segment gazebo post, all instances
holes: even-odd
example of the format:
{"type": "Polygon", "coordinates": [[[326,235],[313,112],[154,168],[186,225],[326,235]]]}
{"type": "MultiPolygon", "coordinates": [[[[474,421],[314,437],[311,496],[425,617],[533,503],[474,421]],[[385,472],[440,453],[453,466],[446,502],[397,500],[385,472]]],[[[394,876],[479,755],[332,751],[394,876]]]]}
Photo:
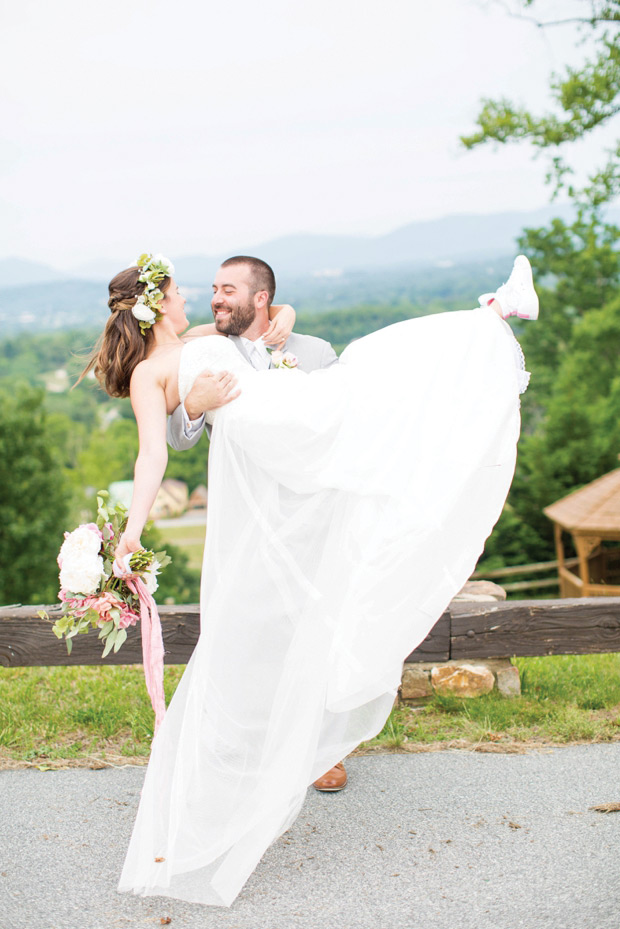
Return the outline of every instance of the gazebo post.
{"type": "Polygon", "coordinates": [[[589,596],[589,592],[588,588],[590,581],[588,559],[590,550],[589,540],[577,535],[573,535],[574,542],[579,562],[579,572],[582,582],[581,596],[589,596]]]}
{"type": "Polygon", "coordinates": [[[590,558],[595,551],[599,548],[601,541],[600,537],[579,535],[573,535],[579,559],[580,572],[583,584],[581,595],[585,597],[598,595],[600,591],[600,584],[592,579],[590,573],[590,558]]]}
{"type": "Polygon", "coordinates": [[[564,546],[562,536],[562,528],[558,523],[554,523],[554,533],[556,552],[558,564],[558,571],[560,591],[560,597],[565,597],[570,595],[566,590],[566,582],[563,573],[565,566],[565,559],[564,546]]]}

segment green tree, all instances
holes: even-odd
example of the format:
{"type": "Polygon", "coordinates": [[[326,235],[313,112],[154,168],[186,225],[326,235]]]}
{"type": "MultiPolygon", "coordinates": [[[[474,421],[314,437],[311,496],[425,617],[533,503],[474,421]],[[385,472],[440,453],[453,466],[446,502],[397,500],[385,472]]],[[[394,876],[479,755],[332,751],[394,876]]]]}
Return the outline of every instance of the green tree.
{"type": "Polygon", "coordinates": [[[542,507],[614,466],[620,449],[618,387],[614,372],[619,349],[617,296],[620,285],[620,230],[605,219],[605,208],[620,192],[620,141],[616,141],[584,178],[579,179],[570,161],[573,146],[602,126],[615,127],[620,109],[620,49],[618,43],[620,3],[615,0],[581,0],[581,13],[553,21],[544,15],[551,8],[547,0],[518,0],[517,7],[541,29],[577,22],[584,33],[584,60],[580,67],[567,66],[550,80],[551,109],[543,114],[533,112],[506,99],[483,99],[475,131],[460,140],[469,150],[480,145],[526,143],[549,156],[547,179],[554,197],[564,191],[575,206],[575,220],[568,222],[555,218],[548,227],[524,230],[518,245],[531,259],[541,299],[541,318],[535,327],[524,327],[520,337],[533,378],[523,405],[524,433],[509,503],[485,550],[486,556],[514,563],[553,557],[550,525],[542,513],[542,507]]]}
{"type": "Polygon", "coordinates": [[[200,571],[190,567],[188,555],[180,548],[164,541],[160,531],[153,526],[142,533],[142,541],[145,547],[154,551],[160,551],[165,550],[173,561],[166,567],[158,578],[159,585],[156,595],[157,603],[169,603],[186,604],[200,602],[200,571]]]}
{"type": "Polygon", "coordinates": [[[581,211],[573,223],[568,224],[556,218],[547,228],[529,229],[519,238],[519,246],[530,258],[537,281],[547,282],[546,286],[537,283],[541,304],[541,317],[535,326],[524,326],[520,338],[530,368],[535,374],[524,404],[524,420],[527,428],[539,421],[546,408],[560,364],[571,344],[574,325],[588,313],[605,305],[616,295],[620,282],[620,253],[617,248],[620,230],[604,222],[595,212],[587,218],[581,211]]]}
{"type": "Polygon", "coordinates": [[[576,219],[569,223],[557,218],[546,228],[526,229],[518,244],[531,260],[537,280],[541,281],[540,293],[543,312],[536,332],[524,330],[523,346],[537,374],[525,412],[535,409],[537,419],[547,398],[559,364],[569,343],[573,324],[592,308],[599,308],[611,299],[620,286],[620,257],[617,246],[620,239],[620,229],[605,220],[603,207],[620,193],[620,140],[606,153],[605,162],[594,169],[585,181],[577,182],[566,152],[601,126],[615,126],[620,109],[620,49],[617,41],[620,24],[620,3],[613,0],[581,0],[582,14],[552,21],[543,17],[549,6],[547,0],[518,0],[523,15],[540,14],[533,22],[542,29],[578,22],[593,49],[580,68],[566,66],[562,74],[554,74],[550,80],[551,111],[540,114],[532,112],[506,99],[484,99],[477,120],[477,131],[460,138],[468,150],[486,144],[504,145],[527,142],[536,150],[551,153],[547,178],[554,196],[564,190],[576,207],[576,219]]]}
{"type": "Polygon", "coordinates": [[[78,469],[76,477],[80,485],[85,488],[107,488],[111,482],[133,479],[134,466],[138,451],[138,437],[135,422],[123,419],[117,419],[104,428],[97,429],[91,433],[88,444],[78,456],[78,469]]]}
{"type": "Polygon", "coordinates": [[[165,474],[166,478],[174,478],[185,482],[188,486],[190,493],[199,485],[207,484],[207,466],[210,443],[205,433],[193,448],[182,451],[175,451],[168,447],[168,463],[165,474]]]}
{"type": "Polygon", "coordinates": [[[599,310],[592,310],[576,324],[569,344],[554,379],[545,417],[533,434],[522,437],[517,471],[507,506],[485,549],[485,563],[490,567],[503,563],[517,564],[532,560],[546,560],[555,557],[551,524],[542,512],[543,508],[568,493],[618,466],[620,438],[620,300],[618,296],[599,310]]]}
{"type": "MultiPolygon", "coordinates": [[[[484,98],[477,120],[478,130],[460,139],[467,149],[490,143],[505,144],[527,141],[537,149],[552,153],[547,178],[553,186],[554,195],[565,189],[576,202],[594,209],[613,199],[620,191],[620,139],[607,151],[605,162],[594,169],[581,187],[574,182],[575,174],[564,153],[571,146],[600,127],[614,121],[620,111],[620,49],[618,45],[618,30],[620,26],[620,3],[615,0],[581,0],[583,14],[558,20],[532,19],[537,27],[544,28],[578,22],[585,31],[584,39],[590,39],[594,49],[579,68],[566,66],[562,74],[553,74],[549,88],[554,108],[550,112],[536,114],[505,99],[484,98]]],[[[544,15],[550,5],[547,0],[520,0],[519,7],[544,15]]]]}
{"type": "Polygon", "coordinates": [[[49,442],[43,392],[24,387],[17,390],[0,392],[0,566],[0,603],[56,601],[58,591],[58,571],[56,561],[66,523],[69,496],[58,452],[49,442]]]}

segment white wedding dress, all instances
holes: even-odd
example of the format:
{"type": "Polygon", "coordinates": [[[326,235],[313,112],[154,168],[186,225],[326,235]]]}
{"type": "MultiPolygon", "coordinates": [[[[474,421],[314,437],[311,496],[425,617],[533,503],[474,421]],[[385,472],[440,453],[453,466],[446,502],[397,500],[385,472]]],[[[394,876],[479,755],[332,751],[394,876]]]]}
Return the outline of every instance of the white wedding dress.
{"type": "Polygon", "coordinates": [[[513,475],[520,422],[519,394],[527,384],[519,350],[508,325],[487,308],[404,321],[352,343],[337,365],[308,374],[300,370],[254,371],[227,340],[216,336],[191,341],[183,348],[178,382],[183,399],[200,370],[233,370],[239,375],[241,397],[216,412],[209,459],[209,506],[201,598],[201,637],[153,744],[138,815],[118,890],[230,906],[268,846],[291,825],[300,810],[308,785],[382,727],[394,701],[405,657],[417,646],[470,575],[503,506],[513,475]]]}

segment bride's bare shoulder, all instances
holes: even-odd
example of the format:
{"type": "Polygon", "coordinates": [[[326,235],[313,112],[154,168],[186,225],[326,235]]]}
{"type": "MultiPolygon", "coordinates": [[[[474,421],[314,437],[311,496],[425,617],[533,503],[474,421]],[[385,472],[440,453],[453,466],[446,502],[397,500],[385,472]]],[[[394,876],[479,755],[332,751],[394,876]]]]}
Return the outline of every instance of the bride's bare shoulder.
{"type": "Polygon", "coordinates": [[[179,351],[173,353],[157,354],[148,357],[137,364],[131,376],[130,390],[146,388],[151,388],[155,386],[164,387],[170,373],[171,366],[178,368],[178,359],[179,351]]]}

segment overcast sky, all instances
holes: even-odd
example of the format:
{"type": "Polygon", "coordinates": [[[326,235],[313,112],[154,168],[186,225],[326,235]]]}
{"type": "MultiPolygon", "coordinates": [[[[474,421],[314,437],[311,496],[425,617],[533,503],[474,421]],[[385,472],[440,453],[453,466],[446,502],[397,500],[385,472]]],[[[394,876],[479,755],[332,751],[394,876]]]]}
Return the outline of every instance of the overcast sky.
{"type": "MultiPolygon", "coordinates": [[[[469,154],[459,147],[458,136],[472,129],[481,96],[506,96],[541,109],[545,105],[549,73],[583,57],[572,26],[543,31],[507,15],[504,4],[479,0],[260,0],[107,0],[98,4],[77,0],[2,0],[2,119],[0,123],[0,257],[18,255],[68,268],[107,258],[126,263],[148,249],[174,256],[232,250],[293,232],[379,234],[410,222],[461,212],[486,213],[543,206],[548,199],[542,160],[534,161],[527,147],[483,148],[469,154]]],[[[567,13],[575,3],[550,1],[546,6],[567,13]]]]}

